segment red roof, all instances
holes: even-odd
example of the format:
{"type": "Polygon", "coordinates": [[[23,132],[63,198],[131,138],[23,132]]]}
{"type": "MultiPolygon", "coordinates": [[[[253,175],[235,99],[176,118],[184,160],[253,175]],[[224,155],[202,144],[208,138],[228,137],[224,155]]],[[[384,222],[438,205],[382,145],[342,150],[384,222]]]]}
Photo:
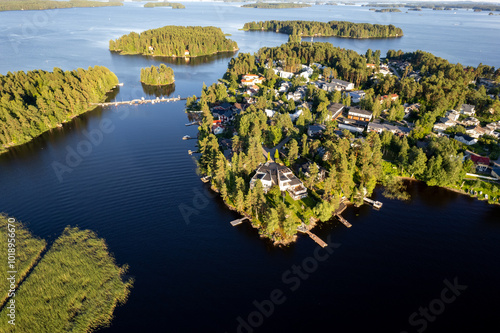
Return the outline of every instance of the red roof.
{"type": "Polygon", "coordinates": [[[480,156],[476,155],[470,155],[471,159],[474,163],[475,164],[480,164],[489,165],[490,161],[491,160],[487,157],[480,156]]]}

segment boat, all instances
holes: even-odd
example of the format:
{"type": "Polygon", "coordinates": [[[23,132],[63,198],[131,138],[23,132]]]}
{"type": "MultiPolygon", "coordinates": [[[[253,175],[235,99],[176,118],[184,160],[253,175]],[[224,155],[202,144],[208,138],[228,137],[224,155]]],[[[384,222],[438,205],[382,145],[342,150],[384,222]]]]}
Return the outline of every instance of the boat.
{"type": "Polygon", "coordinates": [[[191,139],[191,137],[189,135],[185,135],[185,137],[184,135],[182,139],[185,140],[191,139]]]}

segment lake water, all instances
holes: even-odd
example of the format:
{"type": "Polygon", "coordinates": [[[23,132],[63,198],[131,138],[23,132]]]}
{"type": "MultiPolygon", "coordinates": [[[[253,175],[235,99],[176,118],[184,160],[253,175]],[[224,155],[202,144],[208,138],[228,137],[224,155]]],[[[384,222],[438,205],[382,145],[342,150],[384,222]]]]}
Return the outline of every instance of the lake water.
{"type": "MultiPolygon", "coordinates": [[[[427,324],[426,332],[477,332],[498,330],[499,292],[500,208],[451,192],[417,183],[410,186],[412,198],[408,203],[384,199],[378,189],[374,195],[385,204],[379,212],[365,206],[347,209],[343,216],[354,225],[349,230],[335,221],[322,224],[313,231],[323,239],[335,242],[333,254],[316,250],[316,243],[300,235],[296,244],[284,249],[272,247],[246,224],[231,228],[229,222],[237,217],[209,192],[196,174],[195,165],[186,150],[195,150],[195,140],[181,141],[183,134],[196,135],[196,128],[183,126],[188,122],[183,102],[113,108],[97,109],[0,157],[0,210],[28,224],[34,234],[53,241],[68,224],[92,229],[105,238],[119,265],[127,263],[136,281],[127,305],[117,308],[112,326],[102,332],[315,332],[321,330],[344,332],[413,332],[427,324]],[[98,131],[103,120],[109,122],[112,128],[80,161],[70,160],[69,151],[83,150],[86,133],[98,131]],[[443,293],[450,304],[440,301],[446,280],[468,286],[451,302],[452,293],[443,293]],[[65,163],[69,157],[73,172],[57,176],[52,167],[54,162],[65,163]],[[409,316],[430,305],[433,309],[428,319],[417,315],[412,327],[409,316]],[[268,301],[273,291],[278,303],[271,312],[268,301]],[[192,207],[193,215],[183,217],[180,208],[192,207]],[[255,302],[263,305],[266,315],[257,315],[255,302]],[[253,329],[238,321],[239,316],[257,327],[253,329]],[[303,266],[307,274],[294,272],[294,266],[303,266]]],[[[108,40],[133,30],[140,31],[165,25],[212,25],[220,27],[238,43],[242,52],[256,52],[260,47],[280,45],[288,39],[286,35],[263,32],[238,31],[246,21],[276,19],[343,20],[397,25],[404,29],[404,38],[384,40],[323,39],[336,45],[362,52],[371,49],[425,50],[462,64],[500,66],[500,17],[468,11],[431,11],[385,14],[371,12],[366,8],[347,6],[315,6],[304,9],[276,10],[243,9],[237,4],[207,3],[186,3],[186,10],[144,9],[141,3],[126,3],[120,8],[75,9],[0,13],[0,73],[19,70],[86,67],[101,64],[115,72],[124,85],[109,98],[119,100],[155,95],[144,91],[139,81],[139,68],[160,63],[161,59],[115,55],[107,50],[108,40]]],[[[222,76],[232,55],[226,54],[204,59],[192,59],[189,63],[168,61],[176,76],[175,91],[165,92],[172,96],[198,95],[204,81],[208,86],[222,76]]]]}

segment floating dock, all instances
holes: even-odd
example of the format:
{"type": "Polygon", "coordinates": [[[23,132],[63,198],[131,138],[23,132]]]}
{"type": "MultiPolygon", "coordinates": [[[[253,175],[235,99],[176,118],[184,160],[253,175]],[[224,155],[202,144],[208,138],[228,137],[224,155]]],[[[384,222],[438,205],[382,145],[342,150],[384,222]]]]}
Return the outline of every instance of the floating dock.
{"type": "Polygon", "coordinates": [[[237,219],[230,222],[230,223],[232,226],[236,226],[240,224],[245,220],[249,218],[246,217],[242,217],[244,218],[237,219]]]}
{"type": "Polygon", "coordinates": [[[383,204],[381,202],[372,200],[368,198],[365,197],[363,200],[368,203],[372,205],[374,208],[379,209],[381,208],[383,204]]]}
{"type": "Polygon", "coordinates": [[[304,224],[300,225],[302,226],[297,227],[297,230],[300,232],[305,233],[319,245],[324,248],[325,247],[329,245],[317,236],[308,230],[304,224]]]}
{"type": "Polygon", "coordinates": [[[346,219],[341,216],[341,214],[347,207],[345,203],[343,202],[341,202],[338,209],[334,212],[334,214],[342,224],[349,228],[353,226],[346,220],[346,219]]]}

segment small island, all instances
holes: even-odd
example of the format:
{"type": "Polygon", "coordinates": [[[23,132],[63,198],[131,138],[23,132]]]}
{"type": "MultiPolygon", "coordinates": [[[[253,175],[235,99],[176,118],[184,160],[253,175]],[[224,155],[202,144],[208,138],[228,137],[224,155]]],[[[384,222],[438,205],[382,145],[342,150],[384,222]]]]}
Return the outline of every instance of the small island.
{"type": "Polygon", "coordinates": [[[396,27],[393,25],[384,25],[364,23],[355,23],[344,21],[316,22],[318,21],[278,21],[273,20],[269,21],[251,22],[244,24],[243,30],[258,31],[271,31],[304,37],[318,36],[325,37],[363,38],[386,38],[399,37],[403,36],[403,32],[401,28],[396,27]]]}
{"type": "Polygon", "coordinates": [[[168,2],[149,2],[144,5],[144,8],[166,7],[170,7],[173,9],[185,9],[185,7],[184,5],[180,3],[168,2]]]}
{"type": "Polygon", "coordinates": [[[286,3],[274,3],[258,2],[256,3],[243,5],[240,7],[247,8],[251,8],[272,9],[276,9],[295,8],[301,8],[310,7],[312,6],[308,4],[296,3],[284,2],[286,3]]]}
{"type": "Polygon", "coordinates": [[[148,68],[141,68],[140,79],[141,83],[152,86],[162,86],[171,84],[175,82],[173,69],[161,63],[159,67],[153,65],[148,68]]]}
{"type": "Polygon", "coordinates": [[[137,54],[154,56],[175,57],[195,57],[215,54],[222,52],[233,52],[238,50],[237,43],[227,38],[220,28],[208,26],[209,27],[189,26],[164,26],[166,27],[148,30],[141,33],[132,32],[115,40],[110,40],[109,45],[110,51],[125,55],[132,55],[137,54]]]}
{"type": "MultiPolygon", "coordinates": [[[[126,278],[127,266],[118,267],[104,240],[100,238],[92,231],[66,227],[62,233],[44,253],[47,242],[32,235],[23,225],[14,218],[0,214],[0,245],[8,249],[8,233],[15,232],[16,255],[10,270],[17,273],[7,273],[7,269],[0,270],[0,275],[7,284],[18,285],[13,295],[8,295],[9,287],[2,294],[0,306],[4,305],[0,315],[5,319],[0,322],[0,331],[5,333],[24,332],[91,332],[110,325],[116,306],[126,302],[134,281],[130,278],[126,278]],[[13,307],[18,313],[13,321],[8,315],[13,307]]],[[[0,258],[7,266],[7,251],[1,251],[0,258]]]]}
{"type": "Polygon", "coordinates": [[[123,3],[118,1],[112,1],[108,2],[96,1],[79,0],[63,1],[39,0],[9,0],[5,1],[0,1],[0,11],[32,10],[62,9],[73,8],[105,7],[116,6],[123,6],[123,3]]]}
{"type": "Polygon", "coordinates": [[[105,101],[108,92],[112,90],[119,82],[115,74],[105,67],[96,66],[86,69],[79,69],[71,71],[63,71],[58,68],[54,68],[54,73],[41,70],[35,70],[26,72],[22,71],[0,75],[0,123],[0,153],[7,151],[8,147],[19,145],[27,142],[49,130],[55,128],[81,114],[96,108],[90,104],[105,101]],[[19,82],[24,82],[20,86],[19,82]]]}
{"type": "Polygon", "coordinates": [[[375,12],[385,13],[390,12],[403,12],[400,9],[396,8],[386,8],[382,9],[376,9],[375,12]]]}

